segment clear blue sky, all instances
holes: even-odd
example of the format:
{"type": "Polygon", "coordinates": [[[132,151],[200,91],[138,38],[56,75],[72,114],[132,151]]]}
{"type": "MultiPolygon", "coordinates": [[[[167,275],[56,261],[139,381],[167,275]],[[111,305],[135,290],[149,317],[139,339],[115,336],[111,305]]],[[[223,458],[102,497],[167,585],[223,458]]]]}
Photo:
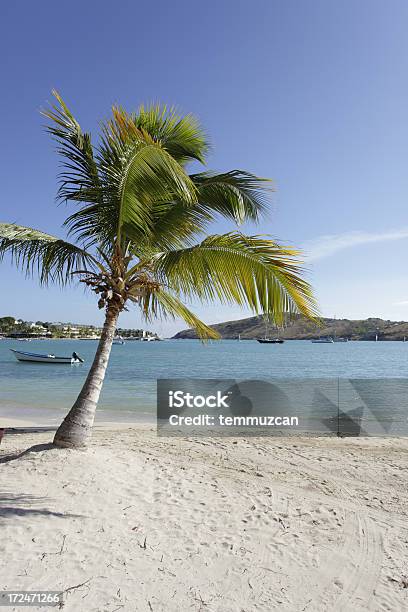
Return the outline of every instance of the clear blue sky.
{"type": "MultiPolygon", "coordinates": [[[[148,4],[135,1],[72,0],[68,3],[16,1],[2,4],[0,14],[2,146],[0,150],[1,194],[1,220],[17,222],[58,234],[66,209],[55,205],[57,163],[52,144],[43,131],[39,109],[46,104],[53,86],[61,92],[86,130],[94,130],[115,101],[132,110],[143,101],[158,100],[177,105],[181,111],[196,113],[206,128],[214,146],[209,165],[218,170],[243,168],[275,179],[277,189],[270,218],[257,230],[306,249],[310,256],[310,279],[315,286],[323,314],[357,318],[375,316],[408,320],[408,30],[408,3],[404,0],[326,0],[294,1],[256,0],[158,1],[148,4]]],[[[84,296],[82,290],[39,289],[35,281],[26,281],[5,262],[0,265],[1,282],[0,315],[12,314],[27,319],[100,322],[93,298],[84,296]]],[[[239,309],[197,308],[207,322],[240,317],[239,309]]],[[[136,312],[122,315],[121,326],[138,326],[141,320],[136,312]]],[[[166,333],[185,326],[168,324],[156,328],[166,333]]],[[[231,229],[225,224],[215,227],[215,232],[231,229]]]]}

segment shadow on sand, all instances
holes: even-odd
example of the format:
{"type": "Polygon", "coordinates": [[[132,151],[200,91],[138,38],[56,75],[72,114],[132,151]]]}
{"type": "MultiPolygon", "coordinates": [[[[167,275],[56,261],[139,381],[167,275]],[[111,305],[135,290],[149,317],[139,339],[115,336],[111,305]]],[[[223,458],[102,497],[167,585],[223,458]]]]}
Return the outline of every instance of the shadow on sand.
{"type": "Polygon", "coordinates": [[[0,523],[5,519],[17,517],[32,516],[54,517],[63,518],[84,518],[83,515],[59,512],[36,506],[42,504],[46,501],[46,498],[37,497],[33,495],[25,494],[15,494],[7,492],[5,494],[0,496],[0,523]]]}
{"type": "Polygon", "coordinates": [[[9,462],[21,458],[26,455],[30,453],[34,453],[53,449],[57,448],[51,443],[44,443],[40,444],[34,445],[23,451],[19,453],[9,454],[0,457],[0,464],[9,462]]]}
{"type": "MultiPolygon", "coordinates": [[[[31,516],[56,517],[61,518],[84,518],[83,515],[74,514],[54,511],[43,507],[44,502],[51,501],[47,498],[26,494],[19,494],[12,492],[6,492],[0,495],[0,525],[3,519],[16,517],[31,516]]],[[[0,457],[0,463],[7,463],[21,458],[32,453],[36,453],[51,450],[57,448],[51,443],[33,445],[20,453],[14,454],[10,454],[0,457]]]]}

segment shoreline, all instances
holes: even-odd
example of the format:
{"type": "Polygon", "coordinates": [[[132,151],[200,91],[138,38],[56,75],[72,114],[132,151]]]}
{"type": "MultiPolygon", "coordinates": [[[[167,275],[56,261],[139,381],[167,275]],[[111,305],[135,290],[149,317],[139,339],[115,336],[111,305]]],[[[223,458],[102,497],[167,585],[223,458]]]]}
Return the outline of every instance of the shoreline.
{"type": "MultiPolygon", "coordinates": [[[[57,427],[62,421],[68,412],[70,408],[59,411],[55,409],[50,410],[34,408],[10,406],[2,406],[0,403],[0,428],[36,427],[34,428],[49,427],[57,427]]],[[[96,413],[95,422],[95,426],[110,425],[115,428],[115,425],[127,424],[136,426],[146,424],[155,425],[156,421],[156,415],[152,413],[104,410],[99,409],[96,413]]]]}

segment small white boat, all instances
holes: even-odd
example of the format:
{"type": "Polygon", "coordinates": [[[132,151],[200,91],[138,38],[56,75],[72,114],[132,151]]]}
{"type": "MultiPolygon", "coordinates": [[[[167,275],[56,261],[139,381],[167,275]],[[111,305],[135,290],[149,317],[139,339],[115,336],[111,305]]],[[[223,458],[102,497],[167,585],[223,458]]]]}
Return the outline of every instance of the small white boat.
{"type": "Polygon", "coordinates": [[[52,354],[46,354],[48,355],[31,353],[10,349],[18,361],[32,362],[41,363],[56,363],[71,364],[82,363],[85,361],[74,351],[71,356],[68,357],[56,356],[52,354]]]}
{"type": "Polygon", "coordinates": [[[334,343],[334,342],[333,338],[329,337],[325,338],[323,338],[315,339],[310,342],[314,343],[318,343],[320,344],[327,343],[334,343]]]}
{"type": "Polygon", "coordinates": [[[112,344],[115,345],[124,345],[125,343],[125,342],[121,336],[119,336],[114,338],[112,344]]]}

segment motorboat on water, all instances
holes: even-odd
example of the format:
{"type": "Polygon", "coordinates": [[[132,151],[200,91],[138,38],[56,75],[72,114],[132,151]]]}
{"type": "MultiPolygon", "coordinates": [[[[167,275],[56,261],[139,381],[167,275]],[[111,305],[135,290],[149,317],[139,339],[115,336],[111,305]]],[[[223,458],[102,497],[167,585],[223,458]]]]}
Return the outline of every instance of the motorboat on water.
{"type": "Polygon", "coordinates": [[[53,354],[38,354],[14,350],[15,349],[10,349],[18,361],[41,363],[78,364],[85,361],[74,351],[70,357],[57,356],[53,354]]]}
{"type": "Polygon", "coordinates": [[[325,338],[322,338],[314,339],[310,342],[314,343],[323,344],[329,344],[334,343],[334,342],[333,338],[329,337],[325,338]]]}

